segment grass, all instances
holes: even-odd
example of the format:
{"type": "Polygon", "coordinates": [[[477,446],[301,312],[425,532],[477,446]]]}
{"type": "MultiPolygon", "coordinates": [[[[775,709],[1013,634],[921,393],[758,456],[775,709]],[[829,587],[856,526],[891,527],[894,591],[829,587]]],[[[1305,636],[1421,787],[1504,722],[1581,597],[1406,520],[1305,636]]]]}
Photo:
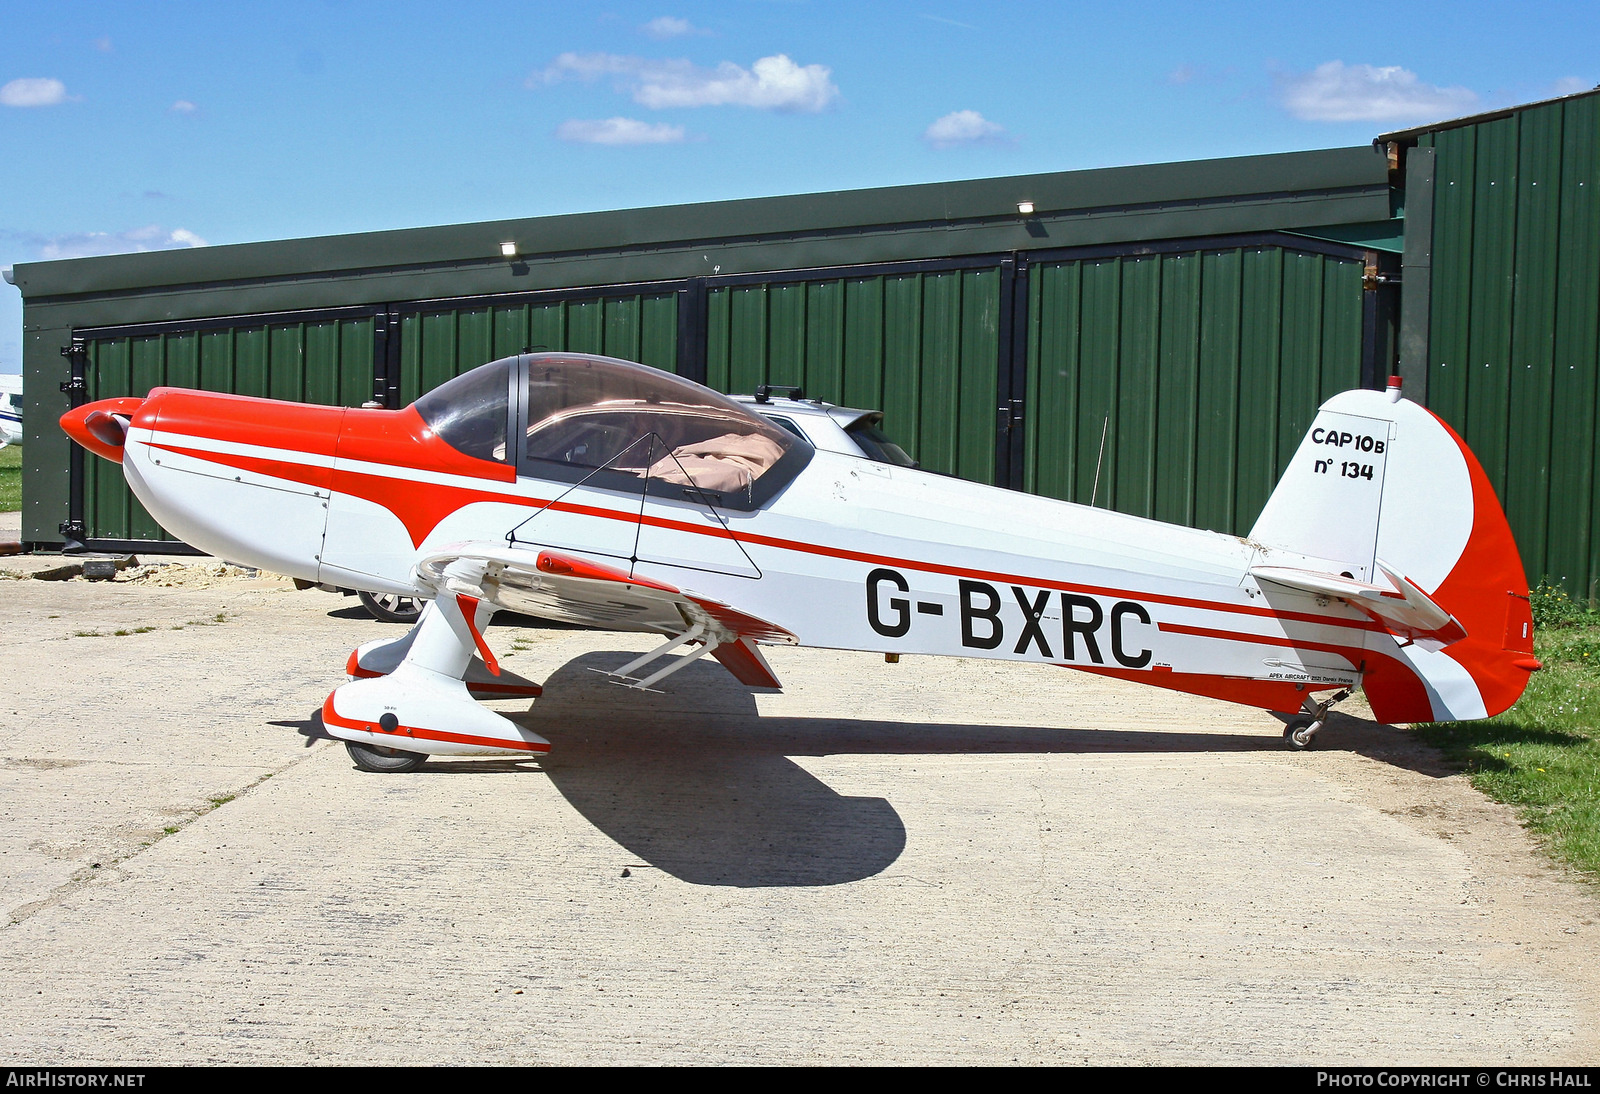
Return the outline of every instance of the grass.
{"type": "MultiPolygon", "coordinates": [[[[129,636],[147,633],[159,630],[157,626],[148,625],[130,628],[120,629],[109,632],[94,630],[75,630],[71,636],[81,638],[89,638],[115,636],[129,636]]],[[[187,627],[208,627],[229,622],[234,615],[227,612],[218,612],[210,620],[202,619],[190,620],[182,624],[170,625],[167,629],[179,632],[187,627]]],[[[48,618],[59,618],[57,615],[48,618]]]]}
{"type": "Polygon", "coordinates": [[[22,448],[16,444],[0,450],[0,512],[21,510],[21,482],[22,448]]]}
{"type": "Polygon", "coordinates": [[[170,626],[171,630],[181,630],[188,626],[205,627],[229,622],[230,617],[229,613],[219,612],[209,620],[190,620],[183,624],[170,626]]]}
{"type": "Polygon", "coordinates": [[[1423,738],[1468,772],[1473,786],[1494,799],[1515,806],[1526,824],[1555,858],[1600,883],[1600,611],[1573,601],[1558,589],[1543,584],[1532,593],[1536,629],[1534,651],[1545,667],[1531,677],[1527,691],[1511,710],[1486,721],[1418,726],[1423,738]]]}

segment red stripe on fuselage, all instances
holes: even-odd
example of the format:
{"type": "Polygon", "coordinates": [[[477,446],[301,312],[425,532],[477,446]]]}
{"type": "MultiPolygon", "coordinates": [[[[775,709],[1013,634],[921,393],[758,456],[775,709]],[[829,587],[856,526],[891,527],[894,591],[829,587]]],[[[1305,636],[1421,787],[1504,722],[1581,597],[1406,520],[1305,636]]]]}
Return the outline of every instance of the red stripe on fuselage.
{"type": "MultiPolygon", "coordinates": [[[[1278,646],[1332,653],[1350,660],[1360,674],[1363,690],[1371,700],[1375,689],[1391,706],[1382,712],[1374,706],[1375,716],[1387,722],[1422,721],[1431,717],[1431,704],[1426,688],[1414,669],[1398,656],[1369,649],[1237,633],[1162,623],[1160,630],[1193,635],[1209,639],[1278,646]]],[[[1141,682],[1256,705],[1264,705],[1233,696],[1249,694],[1251,690],[1242,683],[1236,687],[1231,683],[1214,690],[1204,690],[1195,686],[1161,680],[1165,673],[1149,673],[1091,668],[1109,675],[1118,675],[1141,682]]],[[[1330,685],[1306,684],[1307,690],[1326,690],[1330,685]]],[[[1281,710],[1291,709],[1266,705],[1266,709],[1281,710]]],[[[1264,686],[1276,682],[1260,681],[1264,686]]]]}
{"type": "Polygon", "coordinates": [[[232,453],[221,453],[152,441],[149,447],[201,460],[302,484],[320,490],[329,491],[333,489],[331,468],[327,467],[232,453]]]}
{"type": "Polygon", "coordinates": [[[1240,643],[1286,647],[1293,649],[1332,653],[1344,657],[1358,667],[1368,651],[1363,647],[1353,647],[1337,644],[1306,641],[1282,636],[1261,635],[1212,629],[1164,622],[1158,624],[1159,631],[1240,643]]]}
{"type": "Polygon", "coordinates": [[[433,529],[449,515],[470,504],[481,502],[498,502],[536,506],[540,504],[522,497],[470,488],[418,482],[413,480],[232,453],[221,453],[163,443],[152,443],[151,447],[198,459],[306,485],[324,491],[341,493],[373,502],[394,514],[405,526],[413,547],[419,547],[433,529]]]}
{"type": "MultiPolygon", "coordinates": [[[[356,461],[407,470],[420,470],[419,462],[429,471],[509,484],[516,478],[510,465],[468,456],[440,439],[413,406],[396,411],[319,406],[224,394],[160,388],[147,397],[133,425],[164,433],[318,456],[335,462],[356,461]]],[[[345,469],[227,453],[215,453],[159,442],[154,447],[331,491],[335,490],[380,504],[403,522],[415,548],[449,514],[474,501],[504,500],[477,490],[425,484],[345,469]]]]}
{"type": "MultiPolygon", "coordinates": [[[[403,522],[416,548],[446,516],[473,502],[500,503],[628,522],[699,535],[733,538],[742,543],[878,566],[886,566],[949,576],[1197,609],[1387,634],[1382,624],[1364,619],[1344,619],[1306,612],[1280,612],[1269,608],[1021,575],[885,555],[725,528],[710,529],[689,522],[571,502],[545,500],[503,490],[479,489],[423,482],[402,477],[412,471],[462,473],[449,468],[386,463],[397,474],[393,477],[333,468],[332,489],[379,504],[403,522]]],[[[330,469],[239,455],[155,445],[201,459],[315,486],[330,469]]]]}

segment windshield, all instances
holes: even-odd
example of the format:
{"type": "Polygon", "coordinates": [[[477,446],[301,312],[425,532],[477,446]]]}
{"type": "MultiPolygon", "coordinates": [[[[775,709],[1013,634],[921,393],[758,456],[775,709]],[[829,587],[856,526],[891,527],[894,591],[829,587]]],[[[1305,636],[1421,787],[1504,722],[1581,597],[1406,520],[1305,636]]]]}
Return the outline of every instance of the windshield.
{"type": "Polygon", "coordinates": [[[419,398],[414,405],[424,420],[441,439],[468,456],[504,463],[509,403],[510,371],[515,364],[514,358],[483,365],[448,381],[419,398]]]}

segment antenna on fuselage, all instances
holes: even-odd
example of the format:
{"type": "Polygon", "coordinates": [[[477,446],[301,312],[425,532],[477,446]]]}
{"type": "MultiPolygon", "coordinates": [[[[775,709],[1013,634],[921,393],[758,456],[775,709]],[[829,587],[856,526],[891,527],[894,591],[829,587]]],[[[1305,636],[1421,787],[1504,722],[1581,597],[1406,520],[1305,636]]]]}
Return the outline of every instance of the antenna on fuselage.
{"type": "Polygon", "coordinates": [[[1102,468],[1104,451],[1109,422],[1109,414],[1104,419],[1099,453],[1091,495],[1091,507],[1095,506],[1095,499],[1097,495],[1098,482],[1102,468]]]}

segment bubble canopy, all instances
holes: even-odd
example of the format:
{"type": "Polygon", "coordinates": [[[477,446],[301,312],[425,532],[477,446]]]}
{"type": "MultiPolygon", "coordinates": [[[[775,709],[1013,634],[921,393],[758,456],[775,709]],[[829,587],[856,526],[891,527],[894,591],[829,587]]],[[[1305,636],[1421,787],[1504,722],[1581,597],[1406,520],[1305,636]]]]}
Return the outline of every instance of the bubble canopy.
{"type": "Polygon", "coordinates": [[[515,466],[521,476],[718,504],[731,509],[754,509],[786,485],[811,458],[811,446],[746,407],[707,388],[658,369],[616,359],[572,353],[538,353],[502,359],[464,373],[427,393],[413,405],[437,436],[467,456],[515,466]]]}

